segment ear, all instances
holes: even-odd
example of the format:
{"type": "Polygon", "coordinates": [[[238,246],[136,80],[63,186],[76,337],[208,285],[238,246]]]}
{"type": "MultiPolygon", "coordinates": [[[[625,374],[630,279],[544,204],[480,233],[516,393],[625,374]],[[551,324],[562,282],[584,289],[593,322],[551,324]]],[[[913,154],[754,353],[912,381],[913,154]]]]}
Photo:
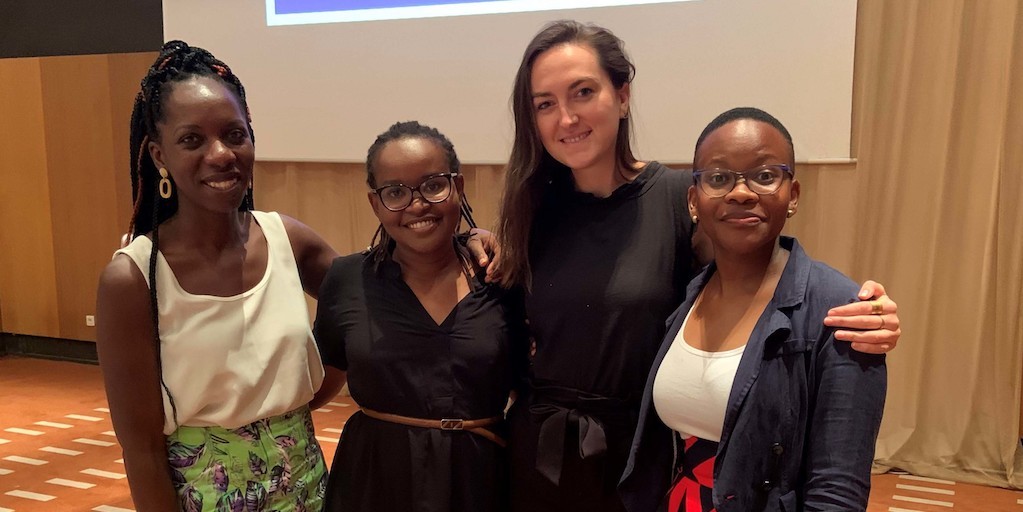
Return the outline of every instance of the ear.
{"type": "Polygon", "coordinates": [[[379,209],[381,206],[379,202],[379,198],[375,192],[370,189],[367,193],[367,199],[376,217],[380,219],[379,209]]]}
{"type": "Polygon", "coordinates": [[[797,211],[799,195],[800,195],[800,184],[798,180],[793,179],[791,186],[790,193],[790,198],[788,206],[793,212],[797,211]]]}
{"type": "Polygon", "coordinates": [[[165,167],[165,164],[162,155],[162,149],[159,144],[153,141],[149,141],[147,148],[152,159],[157,168],[157,169],[165,167]]]}
{"type": "Polygon", "coordinates": [[[464,176],[460,173],[453,177],[454,182],[459,198],[463,197],[464,191],[464,176]]]}
{"type": "Polygon", "coordinates": [[[629,102],[631,95],[631,83],[625,83],[622,87],[617,90],[618,99],[620,103],[619,108],[619,117],[624,118],[628,116],[629,112],[629,102]]]}
{"type": "Polygon", "coordinates": [[[696,203],[697,193],[695,185],[691,185],[687,191],[687,195],[688,211],[690,216],[697,215],[696,203]]]}

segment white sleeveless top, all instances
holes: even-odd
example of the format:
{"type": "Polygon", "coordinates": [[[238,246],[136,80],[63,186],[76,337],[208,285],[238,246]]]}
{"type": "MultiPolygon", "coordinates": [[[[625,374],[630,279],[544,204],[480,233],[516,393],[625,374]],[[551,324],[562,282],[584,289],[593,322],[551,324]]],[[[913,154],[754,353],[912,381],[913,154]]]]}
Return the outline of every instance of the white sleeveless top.
{"type": "MultiPolygon", "coordinates": [[[[179,425],[236,428],[261,419],[285,413],[308,403],[323,380],[324,372],[310,327],[308,310],[294,255],[283,222],[278,214],[253,211],[252,215],[262,230],[268,247],[268,264],[262,279],[250,290],[231,297],[191,294],[183,290],[162,254],[157,255],[157,287],[163,376],[177,407],[177,425],[174,420],[167,393],[163,391],[165,417],[164,434],[172,434],[179,425]]],[[[141,235],[115,254],[125,254],[133,260],[149,284],[149,264],[152,241],[141,235]]],[[[149,344],[153,340],[138,340],[149,344]]]]}
{"type": "Polygon", "coordinates": [[[721,352],[709,352],[697,349],[688,344],[684,338],[685,326],[693,309],[691,309],[657,370],[652,392],[655,409],[662,422],[685,438],[693,436],[716,443],[720,441],[728,399],[745,346],[721,352]]]}

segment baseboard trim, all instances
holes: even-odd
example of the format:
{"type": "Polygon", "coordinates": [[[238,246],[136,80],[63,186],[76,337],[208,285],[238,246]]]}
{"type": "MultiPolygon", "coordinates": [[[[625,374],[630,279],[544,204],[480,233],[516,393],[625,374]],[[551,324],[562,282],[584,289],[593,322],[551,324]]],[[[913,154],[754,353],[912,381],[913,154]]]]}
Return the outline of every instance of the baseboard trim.
{"type": "Polygon", "coordinates": [[[0,356],[10,355],[93,364],[99,364],[95,342],[6,333],[0,333],[0,356]]]}

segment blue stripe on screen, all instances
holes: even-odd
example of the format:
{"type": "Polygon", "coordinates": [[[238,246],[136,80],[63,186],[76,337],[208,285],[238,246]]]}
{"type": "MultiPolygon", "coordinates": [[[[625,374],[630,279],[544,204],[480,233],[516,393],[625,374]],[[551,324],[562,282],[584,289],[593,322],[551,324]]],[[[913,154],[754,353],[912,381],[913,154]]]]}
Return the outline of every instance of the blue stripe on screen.
{"type": "Polygon", "coordinates": [[[400,7],[414,7],[438,5],[488,3],[502,0],[276,0],[275,11],[277,15],[289,14],[331,12],[400,7]]]}

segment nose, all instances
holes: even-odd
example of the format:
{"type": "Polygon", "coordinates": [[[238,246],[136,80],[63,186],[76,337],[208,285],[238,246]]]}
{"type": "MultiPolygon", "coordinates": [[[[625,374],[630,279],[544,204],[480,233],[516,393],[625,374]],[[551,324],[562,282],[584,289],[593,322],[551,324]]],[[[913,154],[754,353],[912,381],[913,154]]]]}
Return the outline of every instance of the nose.
{"type": "Polygon", "coordinates": [[[578,117],[565,106],[561,106],[560,109],[560,120],[561,125],[566,126],[570,126],[578,122],[578,117]]]}
{"type": "Polygon", "coordinates": [[[726,201],[742,204],[753,202],[759,200],[759,195],[748,188],[748,186],[745,177],[738,177],[735,184],[730,192],[725,197],[726,201]]]}
{"type": "Polygon", "coordinates": [[[412,210],[415,212],[420,212],[430,207],[431,203],[427,202],[419,190],[414,190],[412,193],[411,201],[409,205],[405,210],[412,210]]]}
{"type": "Polygon", "coordinates": [[[206,154],[206,159],[209,163],[218,167],[225,167],[231,164],[233,164],[236,159],[236,155],[228,146],[218,139],[212,142],[206,154]]]}

